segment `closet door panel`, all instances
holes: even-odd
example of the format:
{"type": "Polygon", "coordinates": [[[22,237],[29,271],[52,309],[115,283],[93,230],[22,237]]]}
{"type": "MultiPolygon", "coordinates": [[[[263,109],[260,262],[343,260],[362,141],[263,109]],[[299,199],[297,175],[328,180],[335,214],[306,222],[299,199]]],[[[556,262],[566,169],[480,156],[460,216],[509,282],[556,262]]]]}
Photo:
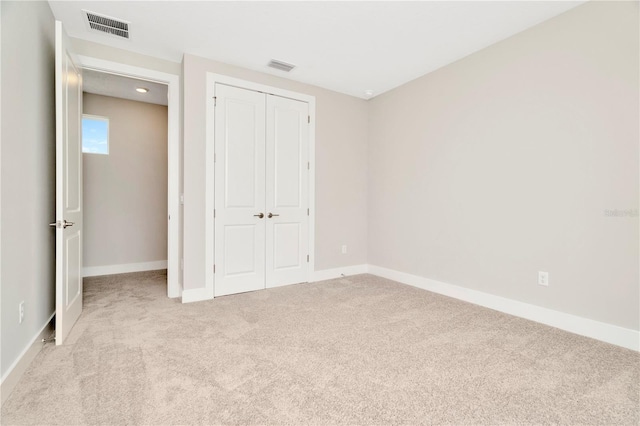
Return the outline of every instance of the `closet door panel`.
{"type": "Polygon", "coordinates": [[[224,269],[226,278],[244,274],[259,275],[259,268],[264,265],[256,265],[256,258],[253,254],[259,249],[255,244],[263,239],[258,237],[255,231],[259,231],[255,225],[225,225],[224,230],[225,234],[223,238],[225,243],[223,257],[224,255],[224,269]]]}
{"type": "Polygon", "coordinates": [[[224,114],[226,118],[224,141],[224,167],[226,172],[224,178],[225,208],[262,208],[263,200],[257,199],[256,194],[257,187],[264,184],[264,177],[256,175],[265,170],[258,164],[261,160],[257,158],[262,155],[260,147],[256,145],[261,137],[257,134],[256,121],[256,104],[227,97],[224,114]]]}
{"type": "Polygon", "coordinates": [[[301,154],[300,137],[303,125],[300,121],[300,111],[275,106],[273,110],[272,125],[273,138],[271,147],[274,151],[269,153],[273,158],[274,163],[272,168],[273,176],[273,208],[300,208],[302,199],[302,161],[301,154]]]}
{"type": "Polygon", "coordinates": [[[307,281],[308,259],[308,156],[308,103],[271,95],[267,95],[266,108],[266,208],[267,215],[266,228],[266,287],[272,287],[307,281]]]}
{"type": "Polygon", "coordinates": [[[265,95],[257,92],[218,84],[216,88],[215,129],[215,249],[215,296],[237,293],[265,288],[265,180],[265,95]]]}
{"type": "Polygon", "coordinates": [[[300,268],[303,260],[300,255],[301,249],[300,245],[301,239],[301,228],[300,223],[275,223],[273,226],[273,245],[272,249],[274,254],[273,257],[273,270],[280,271],[290,268],[300,268]]]}

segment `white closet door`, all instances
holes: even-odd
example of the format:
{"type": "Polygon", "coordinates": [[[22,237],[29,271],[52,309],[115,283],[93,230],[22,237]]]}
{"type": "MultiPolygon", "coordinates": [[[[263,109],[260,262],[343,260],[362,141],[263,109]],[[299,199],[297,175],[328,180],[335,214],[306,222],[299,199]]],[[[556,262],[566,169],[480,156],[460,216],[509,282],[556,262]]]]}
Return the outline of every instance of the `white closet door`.
{"type": "Polygon", "coordinates": [[[272,287],[308,281],[308,180],[308,141],[309,133],[308,103],[267,94],[266,148],[266,287],[272,287]]]}
{"type": "Polygon", "coordinates": [[[215,117],[215,265],[215,296],[237,293],[265,288],[265,157],[265,94],[218,84],[215,89],[216,100],[215,117]]]}

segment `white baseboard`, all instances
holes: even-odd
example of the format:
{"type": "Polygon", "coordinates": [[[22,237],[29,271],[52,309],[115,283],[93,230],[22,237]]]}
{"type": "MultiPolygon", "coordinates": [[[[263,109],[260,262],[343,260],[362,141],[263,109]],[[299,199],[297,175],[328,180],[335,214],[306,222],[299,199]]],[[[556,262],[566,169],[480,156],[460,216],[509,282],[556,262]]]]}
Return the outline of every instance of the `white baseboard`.
{"type": "Polygon", "coordinates": [[[213,294],[206,288],[183,289],[182,294],[182,303],[188,303],[214,299],[213,298],[213,294]]]}
{"type": "MultiPolygon", "coordinates": [[[[505,313],[547,325],[573,333],[640,352],[640,331],[625,328],[518,301],[418,276],[373,265],[362,264],[317,271],[311,273],[310,282],[315,282],[353,275],[368,273],[422,289],[471,303],[505,313]]],[[[212,299],[213,295],[209,294],[206,288],[183,290],[182,302],[186,303],[212,299]]]]}
{"type": "MultiPolygon", "coordinates": [[[[344,275],[345,276],[361,274],[366,273],[368,268],[366,264],[354,265],[345,267],[312,272],[309,282],[314,282],[338,278],[344,275]]],[[[182,303],[189,303],[213,299],[213,294],[210,293],[207,288],[198,288],[194,289],[182,289],[182,303]]]]}
{"type": "Polygon", "coordinates": [[[314,282],[338,278],[344,275],[345,276],[363,274],[368,272],[368,265],[364,264],[359,265],[353,265],[344,267],[322,270],[313,272],[311,277],[310,282],[314,282]]]}
{"type": "Polygon", "coordinates": [[[113,265],[90,267],[83,267],[83,277],[88,277],[117,274],[148,271],[154,270],[167,269],[167,260],[163,260],[159,261],[113,265]]]}
{"type": "Polygon", "coordinates": [[[19,381],[24,373],[30,365],[33,360],[38,354],[44,345],[42,339],[49,337],[52,330],[48,327],[55,314],[54,312],[37,335],[32,340],[8,369],[1,379],[0,386],[0,396],[1,404],[4,404],[19,381]]]}
{"type": "Polygon", "coordinates": [[[368,269],[371,274],[468,302],[519,317],[534,321],[570,332],[637,351],[640,351],[640,332],[635,330],[625,328],[525,303],[442,282],[437,281],[377,266],[369,265],[368,269]]]}

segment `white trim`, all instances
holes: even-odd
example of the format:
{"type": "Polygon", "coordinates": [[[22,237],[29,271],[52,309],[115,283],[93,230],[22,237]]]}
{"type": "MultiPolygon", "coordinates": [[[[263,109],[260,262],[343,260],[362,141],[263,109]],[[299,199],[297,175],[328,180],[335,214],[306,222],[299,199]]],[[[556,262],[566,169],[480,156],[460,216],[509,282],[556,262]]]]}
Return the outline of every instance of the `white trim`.
{"type": "Polygon", "coordinates": [[[316,216],[315,193],[315,178],[316,172],[315,149],[316,121],[316,108],[315,97],[308,102],[309,114],[311,121],[309,127],[309,148],[308,152],[309,170],[308,181],[309,191],[308,195],[309,209],[308,235],[309,255],[308,276],[309,282],[313,279],[315,272],[315,224],[316,216]]]}
{"type": "Polygon", "coordinates": [[[308,245],[309,262],[307,276],[308,281],[312,280],[315,262],[315,130],[316,112],[315,97],[313,96],[239,79],[215,73],[207,72],[206,77],[206,136],[205,161],[206,167],[205,178],[205,289],[210,298],[214,298],[214,248],[215,244],[214,235],[213,213],[214,209],[215,167],[213,155],[214,151],[214,137],[215,131],[214,108],[215,84],[219,83],[240,88],[262,92],[301,101],[307,102],[311,122],[309,128],[309,160],[310,164],[308,196],[309,202],[308,245]]]}
{"type": "Polygon", "coordinates": [[[182,303],[188,303],[214,299],[213,298],[213,293],[210,292],[208,288],[197,288],[193,289],[184,289],[182,292],[182,303]]]}
{"type": "MultiPolygon", "coordinates": [[[[206,87],[206,118],[205,129],[206,133],[205,148],[205,285],[206,295],[211,294],[212,299],[214,296],[214,273],[215,255],[214,223],[213,219],[214,217],[215,195],[214,191],[215,187],[215,168],[214,154],[215,140],[214,136],[215,122],[214,112],[215,104],[215,84],[208,72],[206,87]]],[[[183,303],[195,300],[186,300],[185,295],[186,289],[183,292],[183,303]]]]}
{"type": "Polygon", "coordinates": [[[49,327],[55,314],[55,311],[49,318],[41,329],[11,365],[2,377],[0,383],[0,404],[4,404],[17,384],[20,380],[24,373],[38,354],[44,345],[42,339],[49,337],[54,327],[49,327]]]}
{"type": "Polygon", "coordinates": [[[240,88],[279,96],[301,101],[306,102],[315,106],[315,96],[305,94],[262,84],[236,78],[225,75],[207,72],[207,87],[211,84],[219,83],[240,88]]]}
{"type": "Polygon", "coordinates": [[[629,329],[529,304],[434,280],[377,266],[369,265],[368,269],[371,274],[457,299],[530,320],[564,330],[569,332],[588,337],[636,351],[640,351],[640,331],[629,329]]]}
{"type": "Polygon", "coordinates": [[[168,212],[168,237],[167,245],[168,249],[167,256],[168,262],[167,267],[167,297],[179,297],[181,293],[180,276],[181,272],[179,254],[179,242],[181,238],[180,229],[180,196],[179,192],[180,176],[180,76],[158,71],[81,55],[77,57],[81,67],[111,73],[150,80],[168,85],[168,212]]]}
{"type": "Polygon", "coordinates": [[[83,277],[88,277],[136,272],[151,271],[156,270],[167,269],[168,262],[165,259],[160,261],[157,261],[138,263],[111,265],[91,267],[83,267],[83,277]]]}
{"type": "Polygon", "coordinates": [[[364,264],[359,265],[354,265],[337,268],[315,271],[313,274],[311,282],[315,282],[332,279],[339,278],[343,276],[348,276],[368,273],[368,265],[364,264]]]}
{"type": "MultiPolygon", "coordinates": [[[[5,377],[0,378],[0,408],[6,399],[5,394],[4,386],[5,377]]],[[[1,190],[0,192],[0,241],[2,241],[2,222],[1,217],[2,207],[2,203],[1,190]]],[[[0,277],[2,277],[2,259],[1,248],[2,244],[0,244],[0,277]]],[[[1,136],[2,132],[0,130],[0,164],[2,164],[1,157],[2,159],[1,150],[2,152],[1,146],[2,148],[1,136]]],[[[0,129],[2,129],[1,121],[2,121],[1,105],[2,103],[0,101],[0,129]]],[[[9,395],[14,386],[9,386],[7,389],[6,394],[9,395]]],[[[1,18],[2,12],[1,14],[2,8],[0,4],[0,23],[2,22],[1,18]]],[[[2,99],[1,94],[2,89],[2,85],[0,83],[0,99],[2,99]]],[[[2,295],[1,284],[0,287],[0,300],[2,300],[2,295]]],[[[11,371],[11,366],[5,375],[6,377],[11,371]]],[[[0,188],[2,187],[1,182],[1,177],[2,173],[0,173],[0,188]]],[[[1,65],[0,68],[0,82],[2,81],[1,76],[1,65]]],[[[0,33],[0,46],[2,45],[1,40],[1,30],[0,33]]]]}

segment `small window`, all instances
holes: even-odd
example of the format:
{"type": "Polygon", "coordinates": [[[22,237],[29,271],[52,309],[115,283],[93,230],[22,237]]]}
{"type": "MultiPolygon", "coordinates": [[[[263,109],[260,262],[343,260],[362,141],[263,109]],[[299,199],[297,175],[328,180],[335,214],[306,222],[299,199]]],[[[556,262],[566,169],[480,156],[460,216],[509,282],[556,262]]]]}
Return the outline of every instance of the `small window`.
{"type": "Polygon", "coordinates": [[[109,118],[90,115],[83,115],[82,122],[82,152],[85,153],[109,155],[109,118]]]}

